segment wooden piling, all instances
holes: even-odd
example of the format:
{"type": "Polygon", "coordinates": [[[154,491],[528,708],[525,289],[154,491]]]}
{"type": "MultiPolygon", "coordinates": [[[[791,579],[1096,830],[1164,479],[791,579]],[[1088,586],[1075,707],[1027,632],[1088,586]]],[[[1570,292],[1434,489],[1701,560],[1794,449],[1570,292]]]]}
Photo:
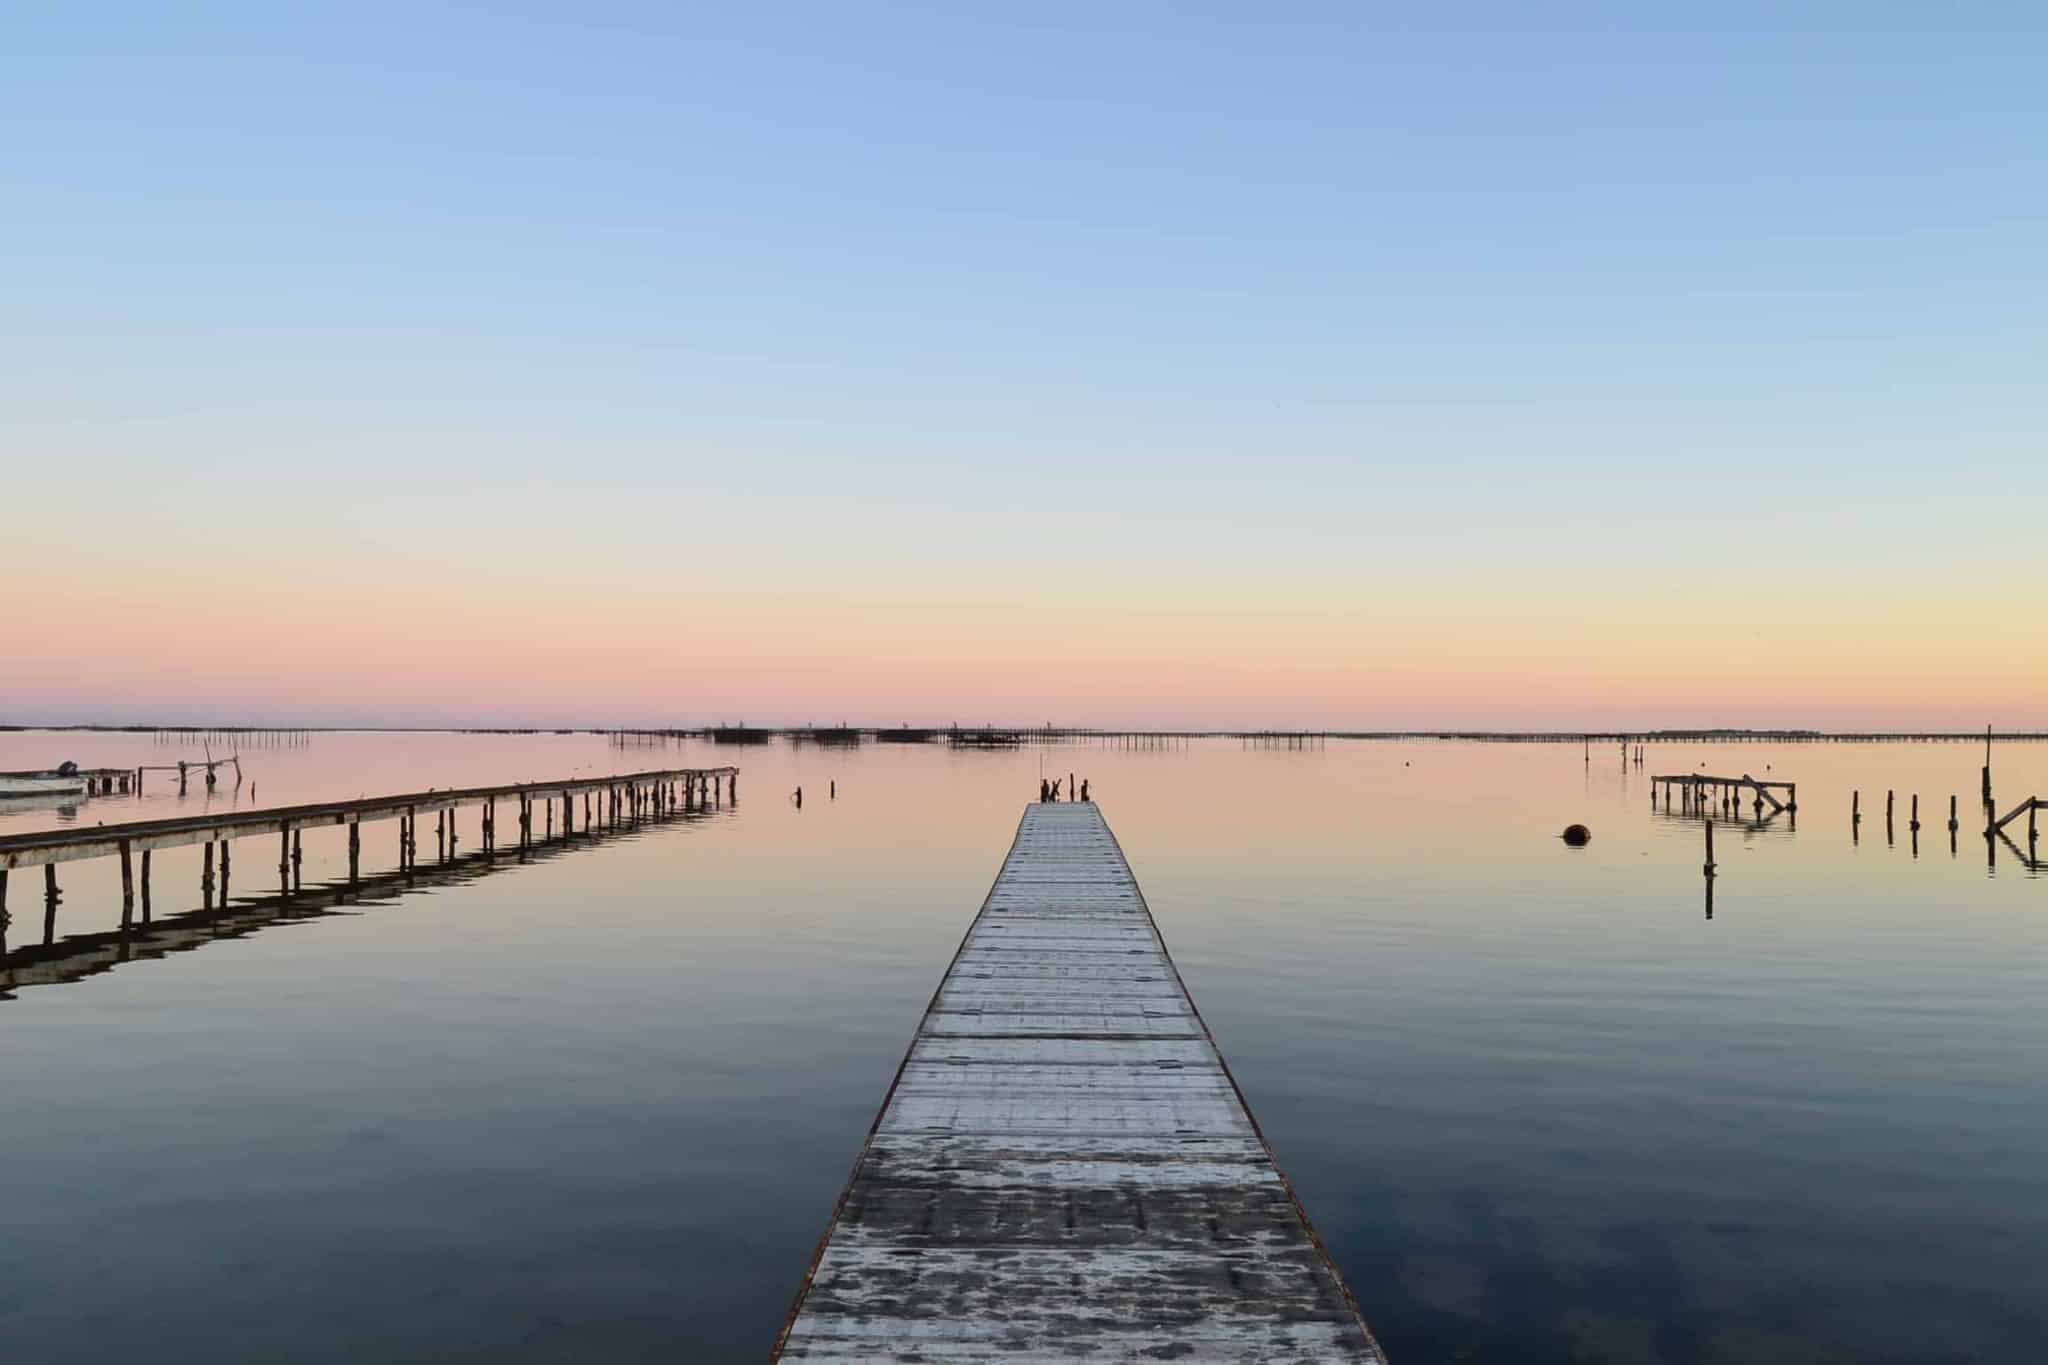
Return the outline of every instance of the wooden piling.
{"type": "MultiPolygon", "coordinates": [[[[141,871],[141,898],[142,922],[146,925],[151,922],[151,874],[152,850],[146,849],[142,852],[141,871]]],[[[0,871],[0,885],[4,885],[5,873],[0,871]]]]}
{"type": "Polygon", "coordinates": [[[280,860],[278,866],[281,894],[288,896],[291,890],[290,875],[290,828],[288,824],[280,833],[280,860]]]}
{"type": "Polygon", "coordinates": [[[119,855],[121,870],[123,901],[122,910],[122,926],[124,930],[128,928],[131,920],[135,899],[135,892],[131,842],[127,839],[122,839],[119,844],[119,855]]]}
{"type": "Polygon", "coordinates": [[[202,890],[202,900],[204,908],[211,909],[214,884],[215,841],[208,841],[204,847],[201,884],[202,890]]]}
{"type": "Polygon", "coordinates": [[[358,883],[360,874],[360,821],[351,821],[348,827],[348,879],[352,887],[358,883]]]}
{"type": "Polygon", "coordinates": [[[1951,795],[1948,829],[1952,834],[1959,829],[1958,810],[1958,799],[1956,794],[1951,795]]]}
{"type": "Polygon", "coordinates": [[[1714,854],[1714,829],[1712,819],[1707,819],[1704,826],[1705,834],[1705,861],[1703,871],[1706,877],[1711,878],[1716,875],[1716,864],[1714,854]]]}
{"type": "Polygon", "coordinates": [[[54,942],[54,930],[57,905],[61,899],[61,893],[58,889],[54,865],[45,864],[45,916],[43,942],[46,947],[54,942]]]}
{"type": "Polygon", "coordinates": [[[1911,797],[1911,809],[1909,829],[1916,832],[1921,828],[1918,816],[1919,800],[1917,792],[1911,797]]]}

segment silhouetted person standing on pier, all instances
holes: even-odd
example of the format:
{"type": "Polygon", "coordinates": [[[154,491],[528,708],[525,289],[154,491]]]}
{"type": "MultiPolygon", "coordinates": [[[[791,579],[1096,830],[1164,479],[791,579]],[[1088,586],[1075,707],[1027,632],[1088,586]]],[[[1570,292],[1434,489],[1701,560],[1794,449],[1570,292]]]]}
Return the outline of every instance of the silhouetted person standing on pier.
{"type": "Polygon", "coordinates": [[[1090,800],[1089,791],[1089,783],[1085,778],[1082,782],[1079,793],[1079,800],[1086,802],[1090,800]]]}

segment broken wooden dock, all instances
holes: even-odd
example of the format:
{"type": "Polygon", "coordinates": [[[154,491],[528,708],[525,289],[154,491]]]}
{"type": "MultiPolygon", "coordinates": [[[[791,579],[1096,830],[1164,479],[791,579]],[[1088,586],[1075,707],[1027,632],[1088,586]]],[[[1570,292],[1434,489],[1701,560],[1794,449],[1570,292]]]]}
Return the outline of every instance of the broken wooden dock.
{"type": "Polygon", "coordinates": [[[1753,795],[1756,815],[1761,816],[1767,803],[1773,814],[1797,811],[1796,783],[1760,780],[1746,773],[1737,778],[1700,774],[1657,775],[1652,777],[1652,808],[1661,790],[1668,812],[1675,792],[1682,810],[1698,814],[1714,807],[1738,808],[1744,792],[1753,795]],[[1775,794],[1780,791],[1785,793],[1783,801],[1775,794]]]}
{"type": "Polygon", "coordinates": [[[1285,1179],[1167,952],[1125,858],[1095,804],[1029,805],[1003,867],[928,1008],[844,1190],[775,1349],[775,1360],[895,1362],[1041,1361],[1382,1361],[1353,1299],[1285,1179]]]}

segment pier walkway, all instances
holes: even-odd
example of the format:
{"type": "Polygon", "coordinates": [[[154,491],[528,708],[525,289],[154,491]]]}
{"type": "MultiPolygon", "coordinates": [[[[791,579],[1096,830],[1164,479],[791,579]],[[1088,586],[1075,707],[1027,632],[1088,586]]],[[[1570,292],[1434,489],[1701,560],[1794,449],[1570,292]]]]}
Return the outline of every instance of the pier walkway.
{"type": "Polygon", "coordinates": [[[954,1362],[992,1361],[1379,1362],[1383,1357],[1283,1175],[1170,959],[1120,847],[1093,803],[1035,803],[1026,809],[1007,860],[930,1004],[857,1162],[776,1348],[777,1361],[954,1362]]]}

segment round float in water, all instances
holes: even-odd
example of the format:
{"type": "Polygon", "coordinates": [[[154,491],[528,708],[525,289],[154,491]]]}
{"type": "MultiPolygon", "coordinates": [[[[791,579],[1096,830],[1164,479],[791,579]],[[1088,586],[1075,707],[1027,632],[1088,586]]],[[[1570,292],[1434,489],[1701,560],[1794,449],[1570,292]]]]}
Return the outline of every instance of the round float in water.
{"type": "Polygon", "coordinates": [[[1575,823],[1566,827],[1561,837],[1568,846],[1579,847],[1586,845],[1591,838],[1589,828],[1582,824],[1575,823]]]}

